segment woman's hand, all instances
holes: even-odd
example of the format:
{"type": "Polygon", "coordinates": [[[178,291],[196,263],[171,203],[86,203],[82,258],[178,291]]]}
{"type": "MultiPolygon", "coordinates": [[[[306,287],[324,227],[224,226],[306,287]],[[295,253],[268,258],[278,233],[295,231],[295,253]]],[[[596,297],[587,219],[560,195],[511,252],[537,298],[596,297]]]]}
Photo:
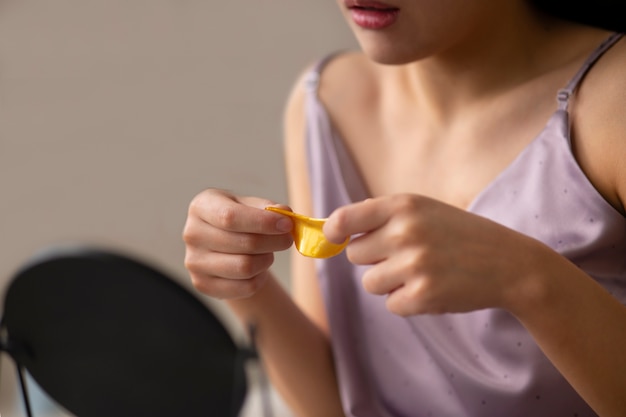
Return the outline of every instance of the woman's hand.
{"type": "Polygon", "coordinates": [[[541,243],[489,220],[435,200],[417,195],[396,195],[367,200],[337,209],[329,218],[324,229],[326,236],[334,242],[339,242],[347,236],[356,235],[347,248],[348,259],[355,264],[372,265],[362,278],[364,288],[370,293],[387,296],[387,308],[393,313],[404,316],[413,315],[464,312],[493,307],[513,309],[524,295],[538,295],[530,292],[542,288],[531,284],[541,281],[532,279],[536,262],[530,261],[550,250],[541,243]]]}
{"type": "Polygon", "coordinates": [[[183,238],[186,246],[185,265],[189,271],[194,287],[200,291],[215,298],[232,299],[249,297],[258,291],[264,284],[268,277],[267,271],[274,261],[274,252],[289,248],[293,242],[290,233],[292,226],[290,218],[263,209],[268,206],[276,204],[266,199],[236,196],[222,190],[208,189],[196,196],[190,204],[186,223],[184,227],[183,238]]]}

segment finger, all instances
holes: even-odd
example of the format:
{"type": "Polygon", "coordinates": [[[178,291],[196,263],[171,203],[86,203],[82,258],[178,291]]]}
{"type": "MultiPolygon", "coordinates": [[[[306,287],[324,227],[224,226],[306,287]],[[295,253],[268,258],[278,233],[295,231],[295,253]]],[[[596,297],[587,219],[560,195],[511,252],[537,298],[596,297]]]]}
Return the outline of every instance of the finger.
{"type": "Polygon", "coordinates": [[[384,238],[384,229],[378,229],[369,233],[358,236],[352,239],[346,249],[346,256],[351,263],[358,265],[366,265],[375,264],[386,260],[389,256],[388,252],[389,246],[380,244],[382,243],[384,238]]]}
{"type": "Polygon", "coordinates": [[[251,197],[239,198],[228,194],[215,192],[205,194],[193,200],[191,209],[205,222],[220,229],[236,232],[263,234],[280,234],[290,231],[293,226],[291,220],[285,216],[265,210],[267,206],[277,204],[269,200],[251,197]]]}
{"type": "Polygon", "coordinates": [[[386,295],[404,285],[405,280],[404,269],[392,260],[390,261],[382,262],[374,265],[365,272],[362,277],[362,284],[364,289],[368,292],[375,295],[386,295]]]}
{"type": "Polygon", "coordinates": [[[428,312],[435,313],[434,311],[425,310],[422,302],[424,289],[420,281],[414,281],[395,290],[388,294],[386,301],[386,308],[392,313],[401,316],[406,317],[428,312]]]}
{"type": "Polygon", "coordinates": [[[331,242],[340,243],[348,236],[366,233],[381,227],[388,221],[389,215],[380,199],[369,199],[364,201],[341,207],[335,210],[329,217],[324,226],[323,232],[331,242]]]}
{"type": "Polygon", "coordinates": [[[206,224],[201,230],[190,228],[191,233],[195,233],[195,237],[187,237],[187,243],[194,246],[197,249],[201,249],[223,253],[238,254],[261,254],[287,250],[293,243],[293,236],[289,233],[264,235],[248,233],[239,233],[222,230],[206,224]]]}
{"type": "Polygon", "coordinates": [[[212,225],[205,222],[196,216],[189,216],[186,220],[183,232],[183,240],[190,250],[200,250],[239,254],[258,254],[286,250],[293,244],[293,238],[290,233],[261,235],[261,234],[231,232],[217,228],[212,225]]]}
{"type": "Polygon", "coordinates": [[[235,280],[191,273],[191,280],[194,287],[199,291],[214,298],[223,299],[239,299],[248,297],[254,295],[264,284],[267,280],[269,274],[261,274],[249,279],[235,280]]]}
{"type": "Polygon", "coordinates": [[[235,280],[246,280],[260,274],[268,269],[274,261],[274,257],[273,253],[259,254],[255,255],[245,254],[202,253],[202,251],[191,251],[186,254],[185,262],[185,266],[190,272],[195,274],[220,278],[235,280]]]}

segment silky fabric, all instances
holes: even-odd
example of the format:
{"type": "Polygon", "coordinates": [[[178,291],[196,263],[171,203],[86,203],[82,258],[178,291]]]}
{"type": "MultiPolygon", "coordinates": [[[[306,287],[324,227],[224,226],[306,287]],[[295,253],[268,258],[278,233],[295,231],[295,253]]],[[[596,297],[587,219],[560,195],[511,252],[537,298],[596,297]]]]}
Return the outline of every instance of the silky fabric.
{"type": "MultiPolygon", "coordinates": [[[[348,417],[586,417],[597,416],[548,360],[522,325],[509,312],[499,309],[487,309],[469,313],[403,317],[392,314],[385,307],[385,297],[371,295],[363,290],[360,279],[368,266],[354,266],[342,255],[316,262],[317,273],[329,319],[332,345],[345,412],[348,417]]],[[[586,72],[622,35],[616,33],[595,49],[568,85],[556,93],[558,106],[539,135],[472,202],[467,211],[483,216],[541,241],[579,266],[622,302],[626,304],[626,219],[602,197],[589,181],[573,156],[569,135],[568,106],[586,72]]],[[[315,217],[325,217],[338,207],[370,197],[363,180],[342,139],[335,130],[316,92],[324,65],[333,57],[326,57],[312,69],[307,80],[307,158],[315,217]]]]}

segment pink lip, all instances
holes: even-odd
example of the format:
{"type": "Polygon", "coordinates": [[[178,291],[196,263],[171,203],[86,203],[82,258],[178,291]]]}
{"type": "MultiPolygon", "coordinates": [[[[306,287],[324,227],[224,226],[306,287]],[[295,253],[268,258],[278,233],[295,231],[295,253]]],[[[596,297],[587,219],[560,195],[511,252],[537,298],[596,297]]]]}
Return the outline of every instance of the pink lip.
{"type": "Polygon", "coordinates": [[[382,2],[366,0],[345,0],[344,4],[350,11],[353,21],[359,26],[366,29],[377,30],[383,29],[392,25],[397,20],[399,9],[395,7],[382,2]]]}
{"type": "Polygon", "coordinates": [[[382,9],[398,9],[390,4],[379,1],[371,0],[344,0],[344,3],[347,8],[353,8],[357,7],[361,8],[382,9]]]}

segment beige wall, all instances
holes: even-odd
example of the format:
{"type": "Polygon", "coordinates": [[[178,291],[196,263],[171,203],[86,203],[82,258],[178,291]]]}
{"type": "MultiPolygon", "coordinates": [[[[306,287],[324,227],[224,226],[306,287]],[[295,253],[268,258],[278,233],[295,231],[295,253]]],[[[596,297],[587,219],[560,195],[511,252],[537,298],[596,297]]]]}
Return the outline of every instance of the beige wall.
{"type": "MultiPolygon", "coordinates": [[[[220,186],[285,202],[281,138],[281,122],[284,100],[299,71],[313,60],[335,49],[355,46],[333,0],[266,0],[245,2],[205,0],[0,0],[0,283],[3,290],[15,269],[35,252],[50,245],[81,242],[116,248],[152,261],[188,285],[183,265],[183,245],[180,237],[188,203],[195,193],[208,186],[220,186]]],[[[3,358],[0,385],[0,415],[15,417],[23,415],[21,404],[17,403],[12,366],[3,358]]],[[[287,282],[287,255],[281,255],[277,267],[282,278],[287,282]]],[[[35,415],[60,415],[41,404],[35,415]]]]}

